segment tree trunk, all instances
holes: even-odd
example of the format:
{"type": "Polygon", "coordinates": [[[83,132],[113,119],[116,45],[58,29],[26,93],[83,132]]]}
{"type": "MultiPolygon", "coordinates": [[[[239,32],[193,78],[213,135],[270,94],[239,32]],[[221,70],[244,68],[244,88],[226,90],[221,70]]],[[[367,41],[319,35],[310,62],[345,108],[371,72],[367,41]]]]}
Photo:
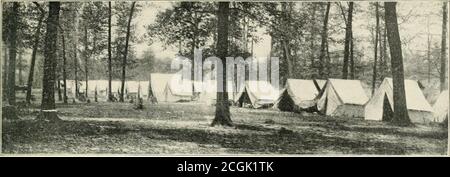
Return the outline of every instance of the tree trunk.
{"type": "MultiPolygon", "coordinates": [[[[384,55],[385,57],[383,46],[384,48],[383,39],[384,37],[382,33],[380,32],[385,29],[383,29],[381,24],[379,24],[378,27],[378,52],[379,52],[378,56],[378,60],[377,64],[378,64],[377,78],[381,80],[383,80],[383,76],[382,72],[383,73],[385,69],[384,63],[385,65],[385,61],[384,55]]],[[[379,4],[377,4],[378,6],[379,9],[379,4]]],[[[378,13],[379,15],[379,10],[378,13]]]]}
{"type": "Polygon", "coordinates": [[[61,87],[60,80],[59,78],[57,81],[57,87],[58,101],[62,101],[61,87]]]}
{"type": "Polygon", "coordinates": [[[400,36],[398,28],[397,16],[396,11],[396,2],[385,2],[385,7],[386,25],[390,50],[391,60],[391,67],[393,79],[393,89],[394,111],[394,116],[392,122],[393,124],[401,126],[408,126],[412,124],[409,117],[407,108],[406,103],[404,80],[403,61],[401,43],[400,36]]]}
{"type": "Polygon", "coordinates": [[[283,52],[285,60],[287,63],[288,70],[287,77],[288,78],[292,78],[293,76],[293,65],[290,54],[289,49],[289,47],[287,43],[289,43],[284,39],[281,40],[281,41],[283,49],[283,52]]]}
{"type": "Polygon", "coordinates": [[[14,106],[16,101],[15,94],[15,81],[16,61],[17,47],[16,43],[17,37],[17,30],[19,10],[19,3],[14,1],[13,5],[12,14],[10,18],[11,18],[11,26],[9,32],[10,37],[9,46],[9,54],[8,85],[8,101],[9,105],[14,106]]]}
{"type": "Polygon", "coordinates": [[[4,57],[3,68],[2,83],[2,87],[3,91],[2,92],[2,100],[6,101],[5,100],[7,99],[8,85],[8,76],[7,78],[8,72],[8,61],[9,59],[7,53],[8,53],[7,51],[8,49],[7,44],[4,44],[3,47],[4,57]]]}
{"type": "Polygon", "coordinates": [[[219,9],[217,14],[218,20],[217,28],[218,36],[217,47],[216,52],[217,50],[217,56],[222,60],[223,66],[223,72],[222,76],[218,75],[218,77],[222,77],[222,83],[217,82],[217,88],[223,87],[222,92],[217,92],[216,106],[215,117],[211,125],[213,126],[217,125],[232,126],[232,121],[230,115],[228,99],[226,71],[226,59],[228,52],[228,27],[229,19],[228,21],[229,13],[229,2],[219,2],[219,9]]]}
{"type": "Polygon", "coordinates": [[[378,50],[379,28],[379,6],[378,2],[375,2],[376,20],[376,29],[375,36],[374,53],[374,58],[373,69],[372,86],[372,95],[374,94],[376,87],[377,69],[378,50]]]}
{"type": "Polygon", "coordinates": [[[130,13],[127,26],[126,40],[125,43],[125,49],[122,66],[122,80],[120,98],[120,102],[124,102],[124,97],[125,83],[126,71],[127,57],[128,53],[128,49],[130,34],[131,22],[134,11],[135,5],[136,2],[132,2],[130,13]]]}
{"type": "Polygon", "coordinates": [[[78,54],[77,42],[74,42],[74,71],[75,88],[75,98],[78,98],[79,91],[79,87],[78,82],[79,82],[78,77],[78,63],[77,52],[78,54]]]}
{"type": "Polygon", "coordinates": [[[445,90],[447,86],[446,83],[446,75],[447,77],[446,70],[446,63],[447,58],[446,54],[447,46],[446,48],[447,34],[447,15],[448,17],[447,10],[447,2],[444,2],[443,5],[443,19],[442,28],[441,47],[441,53],[440,60],[441,66],[440,71],[440,89],[441,91],[445,90]]]}
{"type": "Polygon", "coordinates": [[[324,72],[324,59],[326,52],[326,46],[328,38],[328,18],[331,5],[331,2],[327,2],[326,8],[323,25],[322,34],[321,45],[319,59],[319,69],[318,67],[319,73],[319,77],[323,79],[326,74],[324,72]]]}
{"type": "Polygon", "coordinates": [[[77,53],[78,51],[76,42],[74,42],[74,72],[75,88],[75,98],[78,98],[79,89],[78,84],[78,64],[77,53]]]}
{"type": "Polygon", "coordinates": [[[56,62],[57,58],[56,54],[57,48],[56,41],[57,43],[57,35],[59,20],[60,2],[49,2],[49,13],[47,21],[47,26],[45,39],[44,64],[43,89],[42,96],[41,113],[37,118],[50,121],[59,120],[56,110],[55,99],[55,92],[54,88],[56,77],[55,73],[56,69],[56,62]]]}
{"type": "MultiPolygon", "coordinates": [[[[287,76],[283,81],[288,78],[292,78],[294,70],[293,72],[294,65],[291,58],[290,48],[289,44],[289,40],[286,34],[282,34],[281,39],[281,43],[285,61],[286,61],[287,65],[287,76]]],[[[286,3],[282,3],[282,10],[283,16],[281,20],[283,21],[282,26],[283,24],[282,29],[285,31],[287,31],[289,22],[288,15],[287,3],[285,2],[286,3]]]]}
{"type": "Polygon", "coordinates": [[[112,10],[111,1],[109,1],[108,4],[109,7],[108,12],[108,94],[108,101],[113,101],[112,94],[112,61],[111,44],[111,26],[112,10]]]}
{"type": "Polygon", "coordinates": [[[84,34],[85,32],[84,39],[84,48],[85,70],[85,95],[86,101],[88,101],[89,103],[88,90],[88,79],[89,81],[88,74],[88,42],[87,25],[85,21],[84,28],[84,34]]]}
{"type": "Polygon", "coordinates": [[[20,83],[18,83],[21,87],[23,84],[23,61],[22,63],[23,57],[23,51],[20,51],[19,54],[18,60],[17,67],[19,71],[18,76],[19,74],[18,82],[20,83]]]}
{"type": "Polygon", "coordinates": [[[326,70],[327,68],[326,78],[328,78],[330,76],[331,72],[331,60],[330,56],[329,47],[328,40],[326,43],[326,57],[327,55],[326,62],[326,70]]]}
{"type": "Polygon", "coordinates": [[[32,86],[34,74],[34,70],[35,66],[37,52],[39,45],[40,34],[40,30],[42,25],[43,20],[45,16],[45,12],[40,6],[38,3],[35,3],[36,6],[40,9],[41,9],[41,14],[39,18],[37,28],[36,26],[36,31],[34,35],[34,41],[31,59],[30,69],[29,71],[27,84],[27,88],[26,103],[29,104],[31,103],[32,90],[32,86]]]}
{"type": "Polygon", "coordinates": [[[353,6],[353,2],[350,2],[349,5],[347,22],[346,23],[345,43],[344,52],[343,66],[342,73],[342,77],[343,79],[347,79],[348,77],[348,70],[349,56],[350,40],[351,42],[352,22],[353,6]]]}
{"type": "Polygon", "coordinates": [[[315,72],[314,68],[316,67],[315,62],[315,45],[314,41],[316,33],[315,30],[315,25],[316,17],[315,19],[316,11],[316,3],[312,3],[313,6],[312,11],[311,21],[310,36],[309,40],[310,42],[310,55],[311,67],[310,65],[312,72],[313,70],[313,76],[315,76],[315,72]]]}
{"type": "Polygon", "coordinates": [[[351,32],[350,47],[350,75],[351,73],[350,77],[351,79],[355,79],[355,68],[354,64],[355,66],[354,57],[354,53],[353,48],[354,50],[354,45],[353,32],[351,32]]]}
{"type": "Polygon", "coordinates": [[[385,27],[383,30],[383,57],[384,61],[383,59],[383,64],[386,70],[385,72],[387,72],[388,68],[389,68],[388,65],[388,59],[387,44],[388,43],[387,40],[387,30],[385,27]]]}
{"type": "Polygon", "coordinates": [[[427,72],[427,76],[428,84],[430,84],[431,80],[431,36],[429,32],[428,31],[427,38],[427,65],[428,63],[427,72]]]}
{"type": "Polygon", "coordinates": [[[67,104],[67,84],[66,79],[67,81],[66,66],[66,57],[65,44],[65,40],[64,31],[61,31],[62,43],[63,60],[62,67],[63,84],[64,85],[63,94],[63,103],[67,104]]]}

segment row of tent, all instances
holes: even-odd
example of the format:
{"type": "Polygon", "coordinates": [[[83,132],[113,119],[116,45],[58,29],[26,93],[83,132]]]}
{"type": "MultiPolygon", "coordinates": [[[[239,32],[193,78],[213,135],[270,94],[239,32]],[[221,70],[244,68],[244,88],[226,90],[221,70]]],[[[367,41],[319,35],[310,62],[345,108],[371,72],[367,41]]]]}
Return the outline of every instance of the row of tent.
{"type": "MultiPolygon", "coordinates": [[[[371,120],[388,121],[393,115],[393,107],[394,102],[393,97],[393,83],[391,78],[385,78],[379,87],[369,100],[359,80],[328,79],[325,84],[312,80],[303,80],[289,79],[284,89],[275,103],[275,107],[285,111],[299,111],[303,110],[310,111],[317,111],[330,116],[355,117],[362,117],[367,120],[371,120]]],[[[412,122],[419,123],[424,123],[432,121],[437,122],[443,122],[448,116],[448,106],[449,99],[448,90],[442,92],[433,107],[429,104],[422,92],[417,82],[412,80],[405,80],[405,91],[408,113],[412,122]]]]}
{"type": "MultiPolygon", "coordinates": [[[[148,97],[150,92],[149,85],[149,81],[125,81],[125,88],[124,93],[125,91],[126,96],[135,96],[139,92],[142,98],[148,97]]],[[[88,95],[94,96],[95,93],[100,98],[102,97],[106,99],[108,92],[109,84],[108,80],[89,80],[87,84],[88,90],[87,88],[88,95]]],[[[67,88],[67,93],[69,97],[74,97],[76,90],[75,84],[75,80],[66,80],[67,88]]],[[[121,87],[121,81],[112,81],[111,83],[112,91],[113,95],[117,97],[120,93],[121,87]]],[[[78,88],[80,93],[86,93],[86,81],[78,81],[78,88]]]]}
{"type": "MultiPolygon", "coordinates": [[[[370,99],[366,94],[359,80],[344,80],[340,79],[312,80],[288,79],[285,86],[282,90],[275,89],[269,82],[263,81],[247,81],[241,89],[230,89],[235,87],[232,83],[228,83],[228,93],[230,101],[240,106],[248,105],[254,108],[263,108],[274,107],[283,111],[300,112],[300,111],[319,112],[329,116],[356,117],[363,117],[367,120],[386,120],[393,115],[393,84],[391,78],[385,78],[381,84],[370,99]]],[[[431,121],[442,122],[448,115],[448,91],[443,91],[432,108],[424,96],[417,82],[412,80],[405,80],[405,91],[409,115],[411,120],[416,123],[422,123],[431,121]]],[[[160,86],[159,90],[153,89],[155,93],[161,93],[159,97],[155,94],[158,100],[162,100],[163,102],[179,100],[184,97],[187,102],[192,97],[193,92],[181,94],[176,92],[170,92],[171,84],[163,80],[169,80],[172,75],[168,74],[152,74],[152,87],[160,86]],[[167,99],[171,97],[179,99],[167,99]],[[161,80],[161,76],[166,77],[161,80]]],[[[198,101],[214,105],[216,97],[216,81],[205,81],[203,87],[214,88],[201,93],[198,97],[198,101]]]]}
{"type": "MultiPolygon", "coordinates": [[[[393,115],[393,84],[391,78],[385,78],[379,87],[370,99],[366,94],[359,80],[344,80],[340,79],[312,80],[288,79],[283,89],[279,90],[275,88],[267,81],[246,81],[244,86],[240,86],[240,89],[231,82],[227,83],[229,101],[239,106],[249,106],[253,108],[266,108],[273,107],[282,111],[299,112],[303,111],[310,112],[318,112],[322,114],[330,116],[353,117],[362,117],[367,120],[387,120],[393,115]]],[[[126,81],[125,86],[126,94],[135,95],[139,92],[142,97],[147,98],[153,97],[156,102],[179,102],[196,101],[211,104],[215,103],[217,88],[217,82],[214,80],[208,80],[201,83],[196,83],[189,80],[183,80],[181,74],[174,74],[152,73],[149,81],[126,81]],[[203,87],[203,91],[197,94],[194,92],[194,88],[199,86],[203,87]]],[[[432,107],[425,98],[417,82],[412,80],[405,80],[405,91],[408,111],[411,120],[416,123],[422,123],[432,121],[441,122],[448,117],[448,90],[441,93],[439,97],[432,107]]],[[[91,92],[97,91],[99,95],[106,96],[108,87],[108,81],[104,80],[92,80],[88,82],[88,91],[91,92]]],[[[112,89],[114,94],[118,94],[121,87],[121,81],[112,81],[112,89]]],[[[75,93],[74,81],[69,80],[68,84],[69,92],[75,93]]],[[[80,91],[85,90],[83,83],[80,86],[80,91]]]]}

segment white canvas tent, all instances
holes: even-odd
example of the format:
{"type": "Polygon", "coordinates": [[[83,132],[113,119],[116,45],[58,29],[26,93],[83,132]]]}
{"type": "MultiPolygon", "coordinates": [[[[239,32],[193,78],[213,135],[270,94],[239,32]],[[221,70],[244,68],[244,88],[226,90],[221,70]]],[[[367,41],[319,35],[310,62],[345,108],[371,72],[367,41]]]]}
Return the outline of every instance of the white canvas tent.
{"type": "MultiPolygon", "coordinates": [[[[198,101],[206,104],[211,105],[216,103],[217,91],[217,81],[215,80],[207,80],[202,83],[202,92],[200,93],[198,101]]],[[[227,84],[228,95],[229,101],[234,101],[234,97],[235,93],[233,88],[233,84],[232,81],[228,81],[227,84]]]]}
{"type": "Polygon", "coordinates": [[[316,108],[316,102],[315,98],[318,96],[320,89],[317,88],[313,80],[288,79],[286,82],[285,88],[282,90],[280,95],[275,103],[274,107],[279,109],[283,111],[294,111],[296,112],[304,110],[308,111],[316,108]]]}
{"type": "Polygon", "coordinates": [[[112,81],[112,85],[111,88],[112,86],[111,90],[113,94],[119,95],[121,90],[121,83],[122,85],[121,81],[112,81]]]}
{"type": "Polygon", "coordinates": [[[193,85],[192,81],[187,80],[183,80],[181,74],[173,74],[151,73],[151,88],[152,94],[156,99],[157,102],[174,102],[187,101],[191,101],[193,96],[193,85]]]}
{"type": "Polygon", "coordinates": [[[164,101],[167,102],[177,102],[192,101],[193,95],[193,82],[190,80],[186,80],[182,79],[182,75],[180,74],[173,74],[167,83],[165,88],[164,91],[164,101]]]}
{"type": "Polygon", "coordinates": [[[315,80],[318,85],[321,91],[322,88],[323,89],[327,81],[326,80],[322,80],[316,79],[315,80]]]}
{"type": "MultiPolygon", "coordinates": [[[[93,80],[91,81],[93,82],[89,81],[89,85],[91,85],[88,87],[93,87],[94,93],[96,88],[97,91],[97,95],[99,96],[102,96],[106,98],[107,94],[108,86],[108,80],[93,80]]],[[[90,88],[89,89],[90,91],[90,88]]]]}
{"type": "Polygon", "coordinates": [[[275,102],[279,95],[279,90],[276,90],[269,82],[265,81],[247,81],[242,89],[237,93],[235,102],[240,106],[243,106],[243,104],[248,103],[254,108],[260,108],[273,106],[274,102],[275,102]]]}
{"type": "MultiPolygon", "coordinates": [[[[391,78],[385,78],[378,89],[375,92],[373,96],[369,101],[365,107],[365,120],[386,120],[388,121],[394,111],[393,106],[394,101],[393,98],[393,84],[391,78]]],[[[416,123],[420,123],[429,122],[433,116],[432,112],[432,108],[427,101],[424,96],[416,81],[410,80],[405,80],[405,93],[408,112],[410,118],[412,122],[416,123]]]]}
{"type": "MultiPolygon", "coordinates": [[[[108,81],[106,80],[88,80],[88,93],[89,97],[93,96],[94,92],[95,93],[96,88],[97,90],[97,94],[101,94],[99,93],[101,92],[105,94],[108,87],[108,81]]],[[[79,88],[80,92],[84,93],[86,90],[86,81],[79,81],[80,86],[79,88]]]]}
{"type": "MultiPolygon", "coordinates": [[[[75,80],[66,80],[67,88],[66,86],[67,96],[70,97],[74,98],[75,97],[74,93],[75,95],[75,88],[76,90],[75,84],[75,80]]],[[[60,82],[63,83],[63,81],[60,82]]]]}
{"type": "Polygon", "coordinates": [[[166,86],[169,81],[173,75],[174,74],[151,73],[151,89],[153,97],[155,97],[157,102],[164,102],[165,100],[165,94],[164,96],[166,86]]]}
{"type": "Polygon", "coordinates": [[[450,91],[446,90],[442,92],[441,93],[436,101],[433,105],[433,121],[436,122],[442,122],[446,119],[448,118],[449,106],[449,92],[450,91]]]}
{"type": "Polygon", "coordinates": [[[324,87],[321,91],[319,95],[319,99],[317,105],[319,111],[327,115],[332,116],[355,117],[364,117],[364,104],[369,100],[363,89],[360,81],[358,80],[328,79],[324,87]]]}
{"type": "Polygon", "coordinates": [[[146,98],[144,99],[148,98],[149,94],[149,81],[139,81],[140,94],[142,98],[146,98]]]}
{"type": "Polygon", "coordinates": [[[127,94],[130,96],[137,96],[138,92],[139,92],[141,98],[147,98],[149,91],[149,82],[147,81],[127,81],[126,84],[127,94]]]}

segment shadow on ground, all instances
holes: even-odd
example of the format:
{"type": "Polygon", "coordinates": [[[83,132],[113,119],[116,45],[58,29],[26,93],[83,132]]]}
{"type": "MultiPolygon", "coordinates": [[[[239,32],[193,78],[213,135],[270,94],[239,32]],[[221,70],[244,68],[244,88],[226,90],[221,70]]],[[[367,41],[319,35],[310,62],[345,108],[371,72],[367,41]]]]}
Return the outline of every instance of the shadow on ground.
{"type": "MultiPolygon", "coordinates": [[[[7,153],[10,152],[21,152],[14,144],[51,141],[64,141],[64,139],[53,139],[48,137],[53,136],[64,137],[70,135],[77,135],[73,137],[107,136],[113,140],[115,135],[133,135],[137,134],[144,139],[140,141],[153,140],[185,142],[195,143],[201,145],[216,145],[226,149],[228,153],[289,154],[321,154],[325,153],[352,154],[406,154],[420,150],[414,147],[408,146],[400,141],[395,143],[380,141],[373,139],[353,139],[344,137],[326,136],[320,133],[311,130],[295,131],[282,128],[270,128],[258,125],[240,124],[236,124],[234,128],[229,128],[217,127],[209,129],[171,128],[163,128],[148,126],[135,125],[131,126],[119,121],[62,121],[54,123],[31,120],[21,120],[17,121],[3,121],[3,151],[7,153]],[[219,129],[225,129],[235,133],[225,133],[219,129]]],[[[377,128],[373,129],[366,127],[349,129],[346,131],[373,132],[381,131],[377,128]]],[[[93,144],[93,146],[114,146],[114,143],[110,144],[93,144]]],[[[128,141],[125,139],[121,138],[116,141],[128,141]]],[[[415,134],[406,136],[417,136],[415,134]]]]}

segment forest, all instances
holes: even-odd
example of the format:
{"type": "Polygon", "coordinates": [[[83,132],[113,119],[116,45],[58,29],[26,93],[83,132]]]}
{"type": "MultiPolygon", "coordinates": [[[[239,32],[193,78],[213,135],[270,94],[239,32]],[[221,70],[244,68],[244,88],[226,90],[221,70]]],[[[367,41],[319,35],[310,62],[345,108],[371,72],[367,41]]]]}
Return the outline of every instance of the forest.
{"type": "MultiPolygon", "coordinates": [[[[448,2],[208,2],[192,2],[96,1],[92,2],[2,2],[2,87],[3,151],[20,153],[46,152],[105,153],[192,153],[197,146],[201,147],[200,153],[307,153],[406,154],[443,153],[446,148],[448,118],[438,124],[422,124],[415,121],[418,114],[410,112],[410,102],[421,102],[410,96],[408,81],[414,81],[430,108],[434,106],[442,92],[448,91],[448,2]],[[203,93],[193,93],[189,96],[170,92],[171,84],[161,82],[164,74],[176,75],[178,71],[171,70],[172,59],[181,56],[193,59],[197,49],[202,49],[202,57],[217,56],[225,63],[225,57],[266,57],[265,62],[270,63],[270,57],[279,57],[280,84],[284,90],[271,101],[270,108],[256,109],[261,103],[254,103],[252,93],[242,93],[239,87],[233,92],[218,92],[210,96],[213,104],[200,107],[203,93]],[[342,115],[330,114],[321,110],[322,101],[326,110],[330,106],[331,98],[322,98],[330,92],[326,89],[335,89],[339,96],[338,81],[345,85],[346,80],[357,81],[366,99],[360,108],[345,107],[342,115]],[[304,109],[295,99],[283,102],[284,91],[297,86],[293,80],[311,80],[317,89],[313,106],[304,109]],[[378,92],[384,105],[390,101],[390,106],[383,108],[383,121],[374,123],[348,117],[364,117],[364,111],[372,100],[377,101],[378,92]],[[138,141],[140,137],[156,143],[162,141],[159,136],[169,137],[170,142],[163,142],[160,148],[132,142],[117,145],[116,149],[106,149],[107,144],[113,144],[125,137],[131,137],[129,141],[138,141]],[[96,145],[99,149],[75,146],[93,141],[83,135],[90,134],[103,138],[96,145]],[[337,134],[335,138],[318,141],[322,127],[337,134]],[[394,137],[389,143],[370,141],[387,134],[394,137]],[[380,91],[389,85],[389,78],[392,86],[389,99],[380,91]],[[162,101],[158,94],[173,96],[178,101],[162,101]],[[353,133],[357,136],[364,134],[362,139],[350,140],[342,138],[353,133]],[[69,135],[73,142],[66,147],[53,149],[68,140],[69,135]],[[406,144],[395,145],[403,136],[408,136],[406,144]],[[180,143],[190,142],[186,148],[174,149],[180,143]],[[293,104],[286,113],[279,105],[293,104]],[[363,116],[348,116],[346,112],[359,112],[363,116]],[[241,140],[250,137],[257,139],[242,144],[241,140]],[[249,101],[252,109],[245,108],[244,101],[249,101]],[[432,142],[420,147],[413,144],[426,142],[432,142]],[[389,121],[385,121],[384,114],[390,114],[389,121]],[[205,137],[193,140],[186,136],[205,137]],[[274,140],[280,145],[267,145],[274,140]],[[50,137],[51,131],[61,132],[50,137]],[[301,139],[303,134],[312,141],[301,139]],[[294,139],[300,143],[289,144],[294,139]],[[140,125],[141,118],[147,121],[140,125]],[[40,142],[35,137],[46,139],[40,142]],[[35,136],[31,130],[39,131],[35,136]],[[318,85],[322,79],[325,85],[318,85]],[[40,131],[44,126],[50,129],[40,131]]],[[[226,75],[222,85],[228,85],[226,75]]],[[[346,97],[338,96],[342,103],[346,97]]],[[[349,84],[347,89],[356,92],[349,84]]],[[[246,84],[252,82],[246,77],[246,84]]],[[[420,112],[420,119],[426,117],[420,112]]]]}

